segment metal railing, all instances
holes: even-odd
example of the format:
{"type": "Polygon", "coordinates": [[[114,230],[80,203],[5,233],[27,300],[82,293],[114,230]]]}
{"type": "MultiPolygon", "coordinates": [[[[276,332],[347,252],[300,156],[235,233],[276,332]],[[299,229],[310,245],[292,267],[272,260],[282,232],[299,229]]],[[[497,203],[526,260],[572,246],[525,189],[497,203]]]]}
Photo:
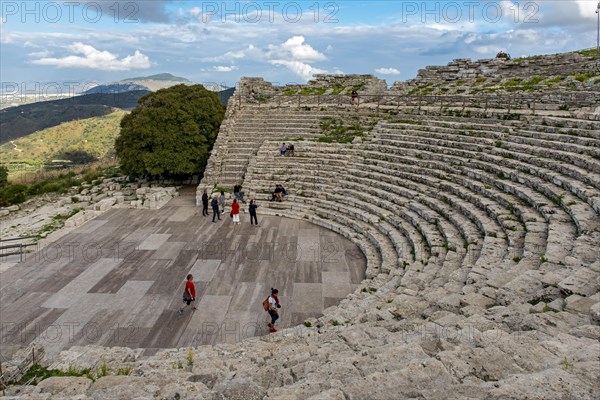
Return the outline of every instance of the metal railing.
{"type": "Polygon", "coordinates": [[[23,260],[23,255],[28,247],[37,246],[38,244],[34,242],[27,243],[23,242],[15,244],[1,245],[6,242],[25,241],[31,239],[36,239],[38,236],[28,236],[26,237],[4,239],[0,240],[0,260],[5,257],[13,255],[20,255],[20,262],[24,261],[23,260]],[[5,250],[9,250],[9,252],[5,252],[5,250]]]}
{"type": "MultiPolygon", "coordinates": [[[[31,356],[26,356],[12,373],[12,374],[7,376],[7,371],[3,370],[2,361],[0,358],[0,390],[3,396],[6,396],[5,390],[9,384],[13,383],[21,379],[26,372],[33,366],[41,362],[44,357],[45,352],[42,347],[37,353],[34,346],[31,346],[31,356]]],[[[28,382],[25,384],[30,384],[35,378],[35,377],[28,382]]]]}

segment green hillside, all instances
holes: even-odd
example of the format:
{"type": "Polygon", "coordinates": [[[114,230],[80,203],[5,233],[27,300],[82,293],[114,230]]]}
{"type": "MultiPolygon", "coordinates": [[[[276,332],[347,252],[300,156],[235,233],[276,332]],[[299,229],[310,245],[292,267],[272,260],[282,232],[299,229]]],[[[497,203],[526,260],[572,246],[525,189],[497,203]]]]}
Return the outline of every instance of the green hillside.
{"type": "Polygon", "coordinates": [[[58,158],[66,152],[73,152],[82,151],[99,159],[114,155],[114,142],[120,131],[120,120],[129,112],[114,108],[112,113],[102,116],[63,123],[57,126],[38,131],[0,146],[0,158],[4,163],[17,162],[25,162],[31,164],[42,164],[54,159],[58,158]]]}
{"type": "Polygon", "coordinates": [[[79,120],[107,115],[115,108],[130,110],[135,108],[139,99],[149,93],[146,89],[122,93],[97,93],[78,96],[57,100],[38,102],[4,109],[0,110],[0,144],[19,138],[50,127],[57,126],[64,122],[79,120]]]}

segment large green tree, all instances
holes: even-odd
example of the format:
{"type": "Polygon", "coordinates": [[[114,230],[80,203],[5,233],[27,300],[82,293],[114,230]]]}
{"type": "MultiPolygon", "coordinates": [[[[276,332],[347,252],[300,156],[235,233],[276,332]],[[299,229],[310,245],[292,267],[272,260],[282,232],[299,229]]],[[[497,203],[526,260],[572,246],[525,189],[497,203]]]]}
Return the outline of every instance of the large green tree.
{"type": "Polygon", "coordinates": [[[201,85],[178,85],[151,93],[139,99],[137,108],[122,119],[120,133],[115,142],[116,155],[120,160],[122,170],[126,173],[135,176],[144,176],[187,175],[204,171],[212,147],[224,116],[225,111],[216,93],[207,90],[201,85]]]}

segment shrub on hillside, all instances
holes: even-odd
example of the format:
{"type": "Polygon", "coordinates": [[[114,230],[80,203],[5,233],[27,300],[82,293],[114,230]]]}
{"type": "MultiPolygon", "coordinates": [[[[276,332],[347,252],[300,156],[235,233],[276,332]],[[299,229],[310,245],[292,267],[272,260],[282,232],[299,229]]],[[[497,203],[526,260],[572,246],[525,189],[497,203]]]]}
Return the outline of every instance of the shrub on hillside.
{"type": "Polygon", "coordinates": [[[178,85],[143,96],[138,103],[138,107],[121,120],[121,131],[115,142],[115,149],[124,173],[134,176],[149,176],[154,177],[163,176],[186,175],[203,172],[216,137],[225,111],[216,93],[208,91],[201,85],[178,85]]]}
{"type": "Polygon", "coordinates": [[[0,207],[4,207],[24,202],[27,198],[27,186],[20,184],[9,184],[4,187],[0,188],[0,207]]]}
{"type": "Polygon", "coordinates": [[[97,161],[97,158],[92,154],[84,150],[78,149],[74,150],[68,150],[62,151],[56,154],[51,158],[55,159],[64,160],[69,160],[73,165],[88,164],[97,161]]]}
{"type": "Polygon", "coordinates": [[[511,57],[509,53],[502,51],[501,51],[497,53],[496,58],[500,59],[509,60],[511,59],[511,57]]]}
{"type": "Polygon", "coordinates": [[[0,188],[2,188],[6,186],[8,182],[8,169],[4,166],[0,166],[0,188]]]}

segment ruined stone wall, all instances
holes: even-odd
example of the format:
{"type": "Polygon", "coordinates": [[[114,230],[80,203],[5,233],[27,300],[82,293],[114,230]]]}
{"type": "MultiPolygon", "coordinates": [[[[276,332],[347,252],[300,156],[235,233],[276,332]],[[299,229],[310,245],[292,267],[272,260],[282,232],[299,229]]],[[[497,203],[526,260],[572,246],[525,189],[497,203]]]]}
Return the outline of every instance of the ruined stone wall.
{"type": "Polygon", "coordinates": [[[475,79],[481,77],[500,77],[504,78],[542,76],[566,76],[571,74],[600,71],[600,59],[595,59],[576,53],[564,53],[566,54],[538,56],[521,59],[507,60],[498,58],[473,61],[467,58],[454,60],[446,66],[429,66],[424,69],[419,70],[416,79],[418,81],[449,81],[461,79],[475,79]]]}
{"type": "Polygon", "coordinates": [[[308,82],[306,86],[318,88],[330,88],[343,86],[347,88],[360,87],[360,92],[364,94],[379,94],[387,92],[387,85],[386,81],[378,78],[373,75],[367,74],[360,75],[356,74],[345,75],[343,74],[319,74],[314,75],[314,79],[308,82]]]}
{"type": "Polygon", "coordinates": [[[456,59],[444,66],[429,66],[424,69],[419,70],[416,78],[403,82],[394,82],[393,91],[400,91],[428,84],[443,84],[458,81],[487,80],[494,79],[499,81],[505,79],[540,77],[544,78],[551,77],[572,77],[578,74],[586,74],[595,75],[600,74],[600,57],[587,56],[577,53],[565,53],[554,55],[543,55],[518,59],[506,60],[501,58],[489,59],[483,59],[474,61],[468,58],[456,59]]]}
{"type": "Polygon", "coordinates": [[[290,84],[274,88],[277,94],[317,94],[336,95],[341,94],[346,95],[350,95],[351,91],[355,89],[361,94],[365,95],[382,94],[388,91],[386,81],[369,74],[351,74],[347,75],[343,74],[316,74],[313,79],[304,84],[290,84]],[[303,91],[307,93],[300,93],[303,91]]]}
{"type": "Polygon", "coordinates": [[[265,81],[264,78],[258,77],[242,77],[238,84],[235,92],[232,97],[241,96],[248,100],[252,100],[258,97],[261,98],[267,98],[271,96],[276,93],[272,83],[265,81]],[[254,96],[251,94],[254,93],[254,96]]]}

